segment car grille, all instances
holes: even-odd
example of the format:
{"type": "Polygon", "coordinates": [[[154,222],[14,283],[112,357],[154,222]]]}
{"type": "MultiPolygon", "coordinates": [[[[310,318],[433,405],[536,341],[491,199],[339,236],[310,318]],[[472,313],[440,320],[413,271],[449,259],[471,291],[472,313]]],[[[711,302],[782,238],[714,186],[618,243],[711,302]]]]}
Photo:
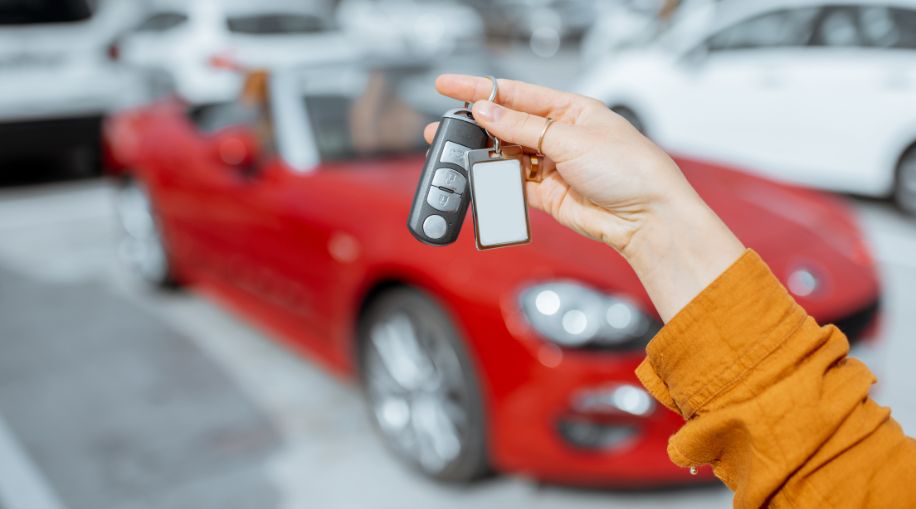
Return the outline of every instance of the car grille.
{"type": "Polygon", "coordinates": [[[854,344],[863,339],[864,334],[876,318],[880,309],[880,300],[875,300],[870,304],[851,314],[836,320],[829,321],[846,334],[850,344],[854,344]]]}

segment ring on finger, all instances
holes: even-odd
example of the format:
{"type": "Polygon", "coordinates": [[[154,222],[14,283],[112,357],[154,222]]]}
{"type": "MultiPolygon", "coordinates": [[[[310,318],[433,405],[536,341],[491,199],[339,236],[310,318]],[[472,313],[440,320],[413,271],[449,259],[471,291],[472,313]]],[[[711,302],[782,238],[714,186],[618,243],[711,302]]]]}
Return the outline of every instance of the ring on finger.
{"type": "Polygon", "coordinates": [[[553,118],[547,117],[545,124],[542,130],[538,139],[537,146],[537,154],[540,156],[544,156],[543,152],[542,147],[545,136],[551,125],[555,122],[553,118]]]}

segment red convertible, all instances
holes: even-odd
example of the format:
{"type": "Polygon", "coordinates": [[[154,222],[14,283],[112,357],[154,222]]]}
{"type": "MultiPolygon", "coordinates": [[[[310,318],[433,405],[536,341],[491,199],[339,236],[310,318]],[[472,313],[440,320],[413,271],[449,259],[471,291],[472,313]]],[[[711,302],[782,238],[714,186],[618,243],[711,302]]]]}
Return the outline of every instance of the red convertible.
{"type": "MultiPolygon", "coordinates": [[[[425,151],[421,127],[454,105],[433,93],[434,68],[394,66],[358,68],[347,66],[250,74],[239,101],[194,108],[173,98],[108,118],[104,133],[112,159],[124,169],[117,204],[124,233],[121,252],[147,280],[162,285],[189,284],[267,327],[284,343],[342,377],[360,380],[375,427],[390,451],[420,471],[439,480],[468,481],[494,469],[562,483],[611,486],[645,486],[709,480],[708,468],[695,477],[670,463],[665,451],[668,437],[682,424],[682,419],[654,402],[633,374],[660,322],[634,273],[615,251],[570,232],[539,212],[531,211],[532,244],[478,253],[468,226],[455,244],[440,248],[423,245],[411,236],[405,224],[425,151]]],[[[836,323],[856,344],[874,335],[880,289],[872,257],[851,214],[835,199],[710,164],[678,160],[691,182],[745,243],[758,251],[801,303],[818,321],[836,323]]]]}

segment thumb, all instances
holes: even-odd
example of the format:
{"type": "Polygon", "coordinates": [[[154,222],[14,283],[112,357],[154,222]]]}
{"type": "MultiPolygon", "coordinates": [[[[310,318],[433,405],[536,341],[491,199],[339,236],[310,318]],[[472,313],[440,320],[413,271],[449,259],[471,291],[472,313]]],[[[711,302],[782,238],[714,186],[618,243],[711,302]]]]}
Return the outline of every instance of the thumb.
{"type": "MultiPolygon", "coordinates": [[[[547,118],[515,110],[487,101],[478,101],[473,105],[472,112],[476,121],[494,136],[508,143],[521,145],[534,150],[538,150],[538,143],[547,123],[547,118]]],[[[564,159],[564,147],[569,146],[562,140],[570,135],[571,126],[554,122],[544,136],[541,148],[543,152],[555,161],[564,159]]]]}

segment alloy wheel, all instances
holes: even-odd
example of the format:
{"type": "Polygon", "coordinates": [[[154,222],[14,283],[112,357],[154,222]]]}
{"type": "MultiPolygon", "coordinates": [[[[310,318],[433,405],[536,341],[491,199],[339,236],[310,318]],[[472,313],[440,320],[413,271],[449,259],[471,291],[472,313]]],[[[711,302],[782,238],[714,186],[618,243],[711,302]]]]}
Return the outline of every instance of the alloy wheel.
{"type": "Polygon", "coordinates": [[[380,431],[399,454],[411,460],[425,472],[434,476],[440,475],[454,463],[468,446],[469,427],[468,404],[468,384],[459,359],[450,342],[422,320],[403,311],[397,311],[375,322],[369,330],[365,370],[368,397],[372,414],[380,431]]]}
{"type": "Polygon", "coordinates": [[[116,210],[121,235],[118,249],[120,258],[139,273],[146,281],[163,286],[169,282],[169,270],[167,258],[148,194],[142,186],[135,181],[130,181],[119,187],[116,197],[116,210]]]}

